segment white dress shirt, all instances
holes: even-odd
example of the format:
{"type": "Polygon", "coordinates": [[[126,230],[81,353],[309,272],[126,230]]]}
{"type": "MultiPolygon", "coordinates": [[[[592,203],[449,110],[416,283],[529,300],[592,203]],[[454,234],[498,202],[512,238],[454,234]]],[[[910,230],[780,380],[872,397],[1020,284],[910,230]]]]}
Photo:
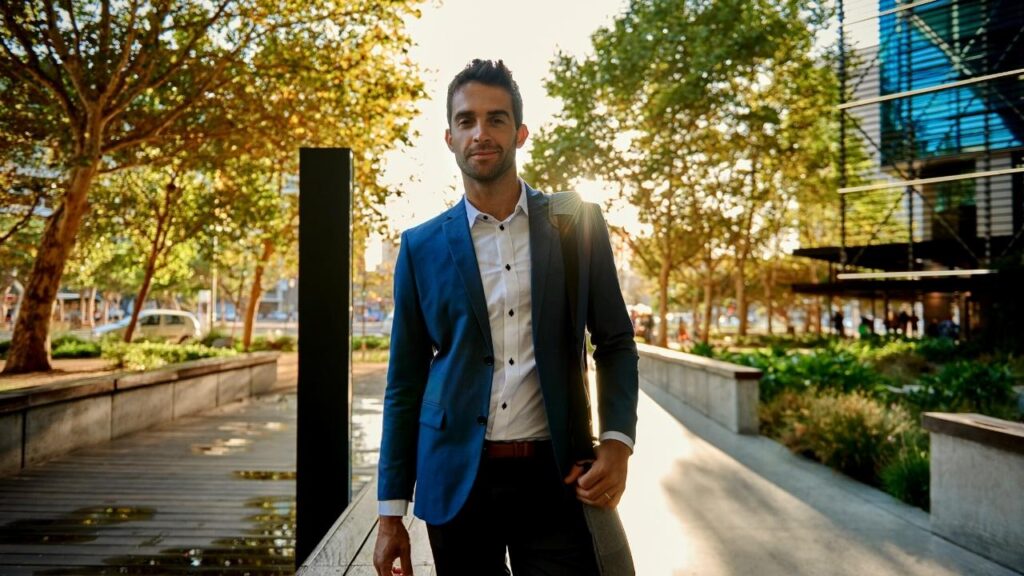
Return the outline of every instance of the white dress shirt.
{"type": "MultiPolygon", "coordinates": [[[[512,214],[502,221],[479,210],[464,196],[464,202],[486,302],[495,361],[492,379],[489,413],[485,438],[491,441],[515,441],[548,439],[550,435],[536,364],[532,328],[531,265],[529,231],[529,212],[525,182],[520,181],[520,197],[512,214]]],[[[401,500],[379,501],[380,515],[398,516],[406,513],[409,501],[401,500]]],[[[601,440],[616,439],[633,448],[633,439],[619,432],[607,431],[601,434],[601,440]]]]}

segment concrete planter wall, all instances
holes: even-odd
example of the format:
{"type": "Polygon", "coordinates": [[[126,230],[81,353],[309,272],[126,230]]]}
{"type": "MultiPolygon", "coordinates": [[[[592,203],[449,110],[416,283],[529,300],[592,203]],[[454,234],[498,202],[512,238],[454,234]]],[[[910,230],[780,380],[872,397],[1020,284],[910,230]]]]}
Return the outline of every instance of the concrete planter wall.
{"type": "Polygon", "coordinates": [[[1024,572],[1024,499],[1020,493],[1024,484],[1024,424],[973,414],[925,413],[922,424],[930,433],[930,499],[932,531],[954,542],[1016,570],[1024,572]]]}
{"type": "Polygon", "coordinates": [[[758,416],[757,412],[759,397],[758,385],[762,372],[756,369],[653,346],[638,344],[640,381],[643,386],[652,386],[682,401],[735,433],[758,434],[758,416]]]}
{"type": "Polygon", "coordinates": [[[188,362],[146,372],[122,373],[0,393],[0,475],[7,475],[81,447],[102,442],[168,421],[270,391],[276,383],[278,353],[266,352],[188,362]]]}

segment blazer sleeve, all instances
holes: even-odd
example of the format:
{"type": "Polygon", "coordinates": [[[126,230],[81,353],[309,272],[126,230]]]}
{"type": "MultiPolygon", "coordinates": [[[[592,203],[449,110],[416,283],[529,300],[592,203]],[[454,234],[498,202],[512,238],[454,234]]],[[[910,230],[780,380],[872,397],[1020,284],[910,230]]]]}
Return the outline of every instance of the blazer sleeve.
{"type": "Polygon", "coordinates": [[[378,500],[411,500],[415,483],[418,433],[420,410],[433,352],[419,297],[412,254],[413,247],[407,233],[403,232],[394,277],[394,311],[387,382],[384,398],[382,439],[378,469],[378,500]]]}
{"type": "Polygon", "coordinates": [[[620,289],[607,226],[597,205],[589,205],[591,252],[590,258],[587,324],[595,349],[593,356],[596,365],[599,430],[601,434],[611,431],[623,433],[635,441],[636,435],[638,392],[638,356],[633,327],[620,289]]]}

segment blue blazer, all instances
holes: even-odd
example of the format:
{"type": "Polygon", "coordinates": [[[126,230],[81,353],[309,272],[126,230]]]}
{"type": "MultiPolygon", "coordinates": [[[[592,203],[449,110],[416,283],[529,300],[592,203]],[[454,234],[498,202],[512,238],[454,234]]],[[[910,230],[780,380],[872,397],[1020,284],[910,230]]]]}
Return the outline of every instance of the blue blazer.
{"type": "MultiPolygon", "coordinates": [[[[395,305],[384,408],[378,484],[379,500],[414,499],[416,516],[433,525],[449,522],[466,502],[480,465],[489,407],[494,359],[486,302],[464,204],[462,200],[441,215],[403,233],[394,279],[395,305]]],[[[571,372],[581,370],[583,318],[571,327],[559,233],[549,213],[549,197],[527,186],[530,234],[532,321],[536,363],[557,464],[564,476],[571,466],[567,393],[571,372]]],[[[632,326],[618,284],[607,228],[598,209],[593,208],[591,261],[580,263],[580,292],[588,297],[579,305],[586,308],[585,322],[595,348],[599,431],[618,431],[635,439],[638,388],[637,355],[632,326]]]]}

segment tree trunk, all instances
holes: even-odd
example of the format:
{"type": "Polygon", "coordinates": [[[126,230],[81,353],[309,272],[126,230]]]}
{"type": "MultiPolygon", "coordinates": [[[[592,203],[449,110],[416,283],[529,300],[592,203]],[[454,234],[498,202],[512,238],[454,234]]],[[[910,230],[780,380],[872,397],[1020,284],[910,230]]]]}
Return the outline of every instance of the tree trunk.
{"type": "Polygon", "coordinates": [[[138,293],[134,304],[130,321],[125,330],[124,342],[131,342],[137,324],[138,318],[149,292],[152,280],[156,270],[156,263],[158,255],[156,247],[151,250],[145,270],[144,279],[138,293]]]}
{"type": "Polygon", "coordinates": [[[83,218],[88,208],[87,198],[89,189],[99,167],[100,158],[97,153],[87,164],[74,167],[70,173],[68,189],[61,206],[50,216],[46,224],[21,303],[19,313],[4,370],[4,374],[10,374],[49,370],[49,335],[52,310],[66,261],[72,249],[83,218]]]}
{"type": "Polygon", "coordinates": [[[87,327],[91,328],[95,327],[95,299],[97,290],[93,286],[88,293],[87,308],[84,320],[87,327]]]}
{"type": "Polygon", "coordinates": [[[748,312],[749,305],[747,297],[745,282],[745,257],[737,262],[737,276],[735,281],[735,285],[737,304],[737,313],[739,317],[738,336],[746,336],[748,331],[748,312]]]}
{"type": "Polygon", "coordinates": [[[658,345],[665,348],[668,348],[668,323],[667,319],[668,305],[668,291],[670,267],[668,262],[663,260],[658,280],[659,296],[660,303],[659,308],[659,316],[660,326],[658,334],[658,345]]]}
{"type": "Polygon", "coordinates": [[[771,268],[768,274],[768,278],[765,284],[765,296],[767,312],[767,333],[770,337],[773,333],[773,323],[774,307],[773,296],[774,274],[774,268],[771,268]]]}
{"type": "Polygon", "coordinates": [[[705,342],[710,342],[710,330],[713,312],[712,311],[714,284],[714,271],[712,267],[708,265],[707,274],[705,281],[703,320],[701,332],[701,340],[705,342]]]}
{"type": "Polygon", "coordinates": [[[256,314],[262,293],[262,279],[266,265],[274,251],[274,245],[272,240],[268,238],[263,240],[262,251],[260,257],[257,261],[254,276],[247,307],[244,326],[243,337],[243,347],[245,351],[249,350],[251,344],[253,328],[256,314]]]}

